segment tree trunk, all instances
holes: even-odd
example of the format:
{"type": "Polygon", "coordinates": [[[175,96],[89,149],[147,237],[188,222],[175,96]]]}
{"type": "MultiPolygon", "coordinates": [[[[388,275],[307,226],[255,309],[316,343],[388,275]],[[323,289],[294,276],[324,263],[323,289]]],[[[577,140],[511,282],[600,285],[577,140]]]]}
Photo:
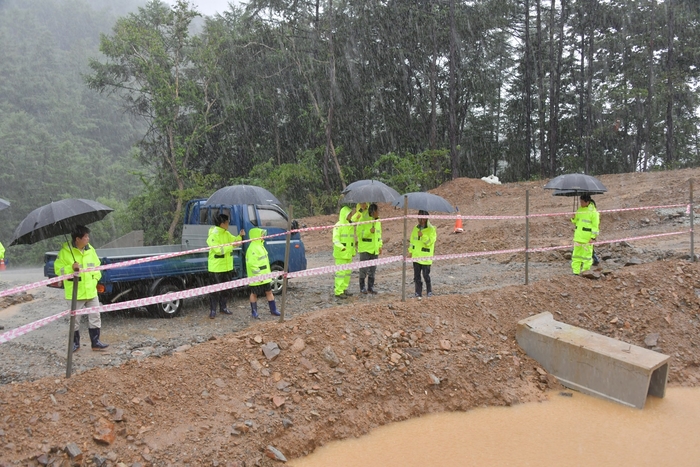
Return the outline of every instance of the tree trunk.
{"type": "Polygon", "coordinates": [[[436,138],[437,140],[437,71],[438,47],[436,35],[437,23],[434,19],[435,12],[432,10],[433,18],[433,26],[431,29],[431,37],[433,49],[432,59],[430,65],[430,103],[431,107],[430,120],[429,143],[429,148],[432,150],[436,149],[437,145],[436,138]]]}
{"type": "Polygon", "coordinates": [[[541,178],[545,178],[546,174],[546,163],[545,136],[546,132],[545,117],[545,109],[546,91],[544,85],[543,42],[541,8],[541,0],[536,0],[536,15],[537,53],[535,57],[537,74],[538,88],[538,114],[540,170],[540,174],[541,178]]]}
{"type": "Polygon", "coordinates": [[[329,105],[327,122],[326,123],[326,146],[325,150],[326,156],[326,160],[328,160],[328,155],[332,156],[334,163],[342,185],[343,190],[346,186],[340,165],[337,158],[332,139],[332,127],[334,108],[334,91],[336,84],[336,74],[333,35],[334,37],[333,26],[333,11],[332,0],[329,0],[329,43],[330,65],[329,105]]]}
{"type": "Polygon", "coordinates": [[[531,131],[531,76],[530,77],[531,55],[530,30],[529,26],[530,14],[530,7],[529,0],[525,0],[525,66],[524,70],[525,104],[525,113],[526,133],[525,142],[526,146],[525,163],[525,179],[531,179],[531,142],[532,138],[531,131]]]}
{"type": "Polygon", "coordinates": [[[668,28],[668,44],[667,48],[668,52],[667,61],[667,92],[666,125],[666,165],[672,165],[674,161],[674,121],[673,116],[674,100],[673,75],[675,67],[674,44],[674,24],[675,20],[674,13],[674,0],[667,0],[668,28]]]}
{"type": "Polygon", "coordinates": [[[593,130],[593,118],[592,114],[593,104],[593,94],[592,90],[593,72],[593,54],[595,45],[594,41],[595,35],[595,24],[593,20],[593,16],[596,9],[595,0],[590,3],[590,8],[587,15],[589,30],[589,41],[587,53],[587,68],[586,91],[586,123],[585,146],[585,173],[589,174],[591,167],[591,146],[593,130]]]}
{"type": "Polygon", "coordinates": [[[644,137],[644,157],[642,170],[646,172],[648,169],[649,160],[651,156],[651,144],[653,124],[654,92],[654,85],[655,81],[654,72],[654,22],[655,0],[650,0],[649,27],[648,67],[648,84],[646,106],[646,131],[644,137]]]}
{"type": "Polygon", "coordinates": [[[459,157],[457,152],[456,105],[456,75],[455,71],[456,67],[456,40],[455,11],[454,0],[450,0],[450,55],[449,86],[449,99],[450,103],[449,116],[449,125],[450,155],[451,161],[452,179],[459,178],[459,157]]]}

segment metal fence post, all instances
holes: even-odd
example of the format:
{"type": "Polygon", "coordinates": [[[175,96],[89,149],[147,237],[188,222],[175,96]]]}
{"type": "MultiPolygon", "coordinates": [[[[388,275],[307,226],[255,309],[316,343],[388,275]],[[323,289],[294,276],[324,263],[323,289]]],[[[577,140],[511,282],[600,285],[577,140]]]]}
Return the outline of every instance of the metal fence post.
{"type": "Polygon", "coordinates": [[[528,285],[529,281],[529,190],[526,190],[526,206],[525,229],[525,285],[528,285]]]}
{"type": "Polygon", "coordinates": [[[288,226],[286,238],[285,254],[283,272],[283,281],[281,303],[280,317],[279,322],[284,323],[286,305],[286,301],[288,278],[287,278],[289,258],[290,253],[291,235],[291,227],[293,215],[293,206],[290,204],[288,212],[288,226]]]}

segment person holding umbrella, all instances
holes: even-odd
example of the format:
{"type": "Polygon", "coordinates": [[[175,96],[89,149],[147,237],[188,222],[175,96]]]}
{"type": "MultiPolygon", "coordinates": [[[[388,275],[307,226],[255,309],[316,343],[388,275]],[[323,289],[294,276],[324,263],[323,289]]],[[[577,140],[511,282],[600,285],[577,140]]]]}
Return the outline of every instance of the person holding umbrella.
{"type": "MultiPolygon", "coordinates": [[[[333,243],[333,254],[336,265],[350,264],[356,252],[354,227],[351,222],[353,210],[350,206],[343,206],[340,211],[338,220],[333,229],[332,239],[333,243]]],[[[344,299],[352,295],[346,291],[350,283],[351,274],[351,270],[343,270],[335,272],[334,289],[335,297],[339,299],[344,299]]]]}
{"type": "MultiPolygon", "coordinates": [[[[82,269],[100,266],[100,261],[94,249],[89,243],[89,238],[90,229],[82,225],[76,225],[70,235],[72,241],[63,243],[54,264],[54,270],[57,275],[64,275],[78,272],[82,269]]],[[[100,305],[97,293],[97,284],[101,276],[101,271],[81,272],[77,283],[77,305],[76,310],[84,308],[92,308],[100,305]]],[[[100,312],[88,314],[88,329],[91,342],[92,351],[104,351],[109,345],[100,341],[101,325],[100,312]]],[[[73,279],[63,280],[66,299],[71,302],[73,293],[73,279]]],[[[79,329],[75,329],[73,337],[73,352],[80,350],[80,340],[79,329]]]]}
{"type": "MultiPolygon", "coordinates": [[[[235,236],[229,232],[230,218],[225,214],[218,214],[214,219],[215,225],[209,229],[207,241],[207,245],[211,247],[208,254],[208,270],[211,276],[213,284],[217,284],[227,282],[232,280],[232,272],[234,267],[232,254],[235,247],[230,243],[240,242],[245,234],[245,230],[242,229],[239,236],[235,236]]],[[[216,316],[216,306],[218,302],[220,312],[231,316],[232,312],[227,307],[225,291],[214,292],[209,295],[210,301],[210,313],[209,317],[213,320],[216,316]]]]}
{"type": "Polygon", "coordinates": [[[599,232],[599,215],[590,194],[585,193],[580,196],[580,206],[571,221],[575,226],[575,230],[573,239],[574,245],[571,262],[572,270],[575,275],[579,275],[582,272],[590,269],[593,262],[593,245],[590,244],[591,240],[595,239],[599,232]]]}
{"type": "MultiPolygon", "coordinates": [[[[432,296],[432,290],[430,272],[434,250],[437,234],[435,227],[431,224],[427,218],[423,217],[418,219],[418,223],[413,229],[410,238],[410,245],[408,255],[409,258],[422,258],[413,262],[415,290],[415,296],[420,299],[422,298],[422,289],[421,274],[425,281],[427,296],[432,296]]],[[[421,210],[417,213],[421,216],[428,216],[429,212],[421,210]]]]}
{"type": "MultiPolygon", "coordinates": [[[[369,224],[362,224],[357,227],[358,249],[360,256],[360,261],[376,260],[381,253],[383,244],[382,239],[382,231],[381,222],[378,221],[379,216],[377,203],[373,203],[369,205],[368,212],[369,219],[374,219],[376,222],[369,224]]],[[[373,294],[377,293],[374,288],[375,278],[376,266],[360,267],[359,278],[360,291],[364,294],[368,293],[373,294]],[[365,288],[365,278],[367,278],[367,288],[365,288]]]]}

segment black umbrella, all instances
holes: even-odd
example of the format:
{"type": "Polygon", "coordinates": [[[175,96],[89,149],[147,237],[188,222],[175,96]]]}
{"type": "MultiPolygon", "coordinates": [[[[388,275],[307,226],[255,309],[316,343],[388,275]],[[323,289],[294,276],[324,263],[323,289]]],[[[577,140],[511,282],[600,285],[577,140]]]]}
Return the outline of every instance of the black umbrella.
{"type": "Polygon", "coordinates": [[[566,174],[554,178],[543,187],[546,189],[561,190],[559,195],[568,196],[574,196],[586,193],[591,194],[599,194],[607,191],[607,188],[596,178],[592,176],[584,174],[566,174]]]}
{"type": "Polygon", "coordinates": [[[0,198],[0,211],[9,207],[10,207],[10,202],[0,198]]]}
{"type": "MultiPolygon", "coordinates": [[[[408,208],[417,210],[434,211],[450,213],[456,212],[455,208],[446,200],[440,196],[425,192],[414,192],[405,194],[408,198],[408,208]]],[[[391,205],[402,208],[404,205],[404,196],[400,196],[391,205]]]]}
{"type": "Polygon", "coordinates": [[[233,185],[219,189],[207,199],[205,206],[231,205],[242,204],[255,204],[266,205],[273,204],[280,205],[281,203],[271,192],[261,187],[250,185],[233,185]]]}
{"type": "Polygon", "coordinates": [[[345,194],[352,190],[364,185],[374,183],[383,183],[379,181],[371,179],[361,179],[363,180],[358,180],[347,185],[345,189],[341,192],[341,194],[345,194]]]}
{"type": "Polygon", "coordinates": [[[605,193],[602,191],[589,191],[569,190],[555,189],[552,196],[561,196],[572,197],[579,196],[583,194],[596,195],[605,193]]]}
{"type": "Polygon", "coordinates": [[[83,199],[64,199],[40,207],[28,214],[15,230],[10,245],[32,244],[41,240],[70,233],[75,225],[86,225],[103,219],[113,209],[95,201],[83,199]]]}
{"type": "Polygon", "coordinates": [[[343,192],[344,196],[341,201],[344,203],[360,203],[383,202],[394,202],[400,195],[397,191],[383,183],[375,180],[361,180],[349,185],[343,192]]]}

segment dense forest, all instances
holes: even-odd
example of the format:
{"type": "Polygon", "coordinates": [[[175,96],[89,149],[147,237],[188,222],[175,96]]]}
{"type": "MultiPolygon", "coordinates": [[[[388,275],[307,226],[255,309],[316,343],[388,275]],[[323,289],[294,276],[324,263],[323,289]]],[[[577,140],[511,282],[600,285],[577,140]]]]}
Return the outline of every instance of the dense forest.
{"type": "MultiPolygon", "coordinates": [[[[267,187],[303,216],[334,210],[341,188],[359,178],[379,178],[401,191],[427,190],[453,177],[496,175],[506,181],[546,178],[570,172],[597,174],[688,167],[700,164],[698,81],[700,50],[700,1],[691,0],[252,0],[214,17],[201,18],[194,6],[181,0],[171,6],[156,1],[122,6],[119,13],[109,1],[0,0],[0,72],[2,77],[0,99],[0,196],[13,201],[13,223],[49,197],[84,196],[116,204],[111,235],[137,227],[145,230],[148,243],[176,242],[184,202],[231,183],[250,183],[267,187]]],[[[3,211],[2,240],[12,230],[3,211]]]]}

